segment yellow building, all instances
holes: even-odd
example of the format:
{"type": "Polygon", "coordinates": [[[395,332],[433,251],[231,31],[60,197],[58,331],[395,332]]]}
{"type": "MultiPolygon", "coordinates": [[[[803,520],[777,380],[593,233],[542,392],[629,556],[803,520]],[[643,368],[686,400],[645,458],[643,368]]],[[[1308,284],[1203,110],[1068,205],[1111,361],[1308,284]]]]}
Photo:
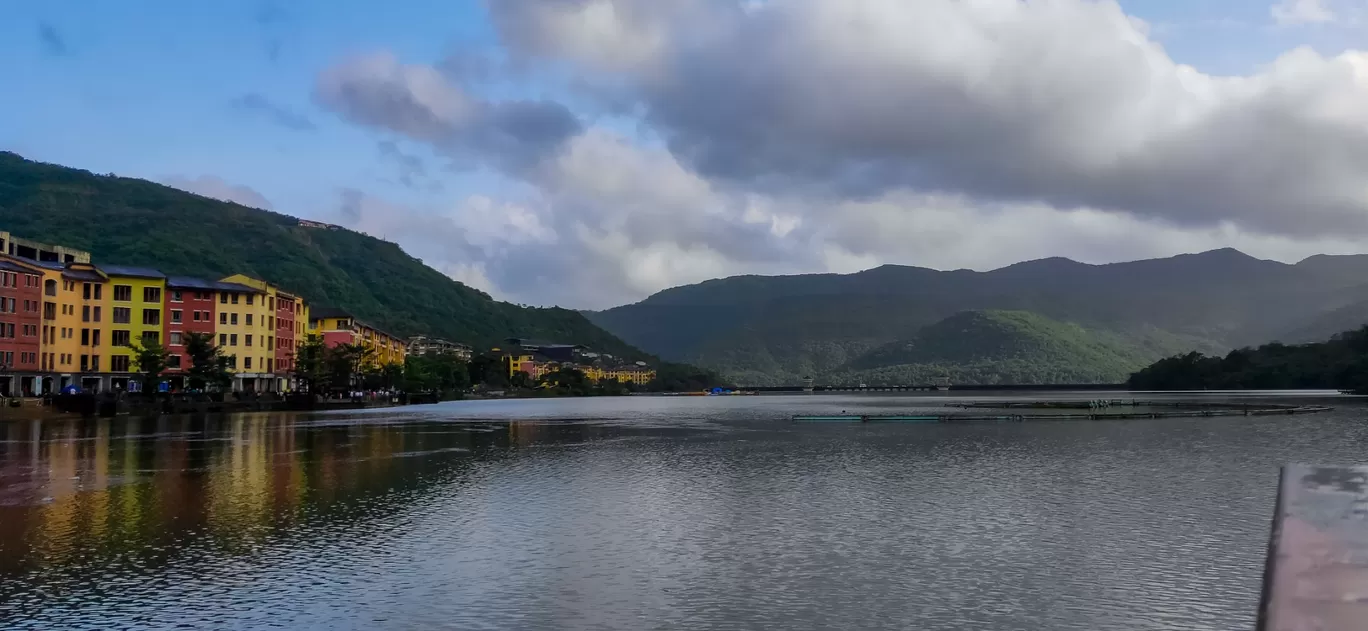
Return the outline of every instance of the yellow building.
{"type": "Polygon", "coordinates": [[[603,368],[595,366],[581,367],[587,378],[597,381],[605,379],[634,384],[643,385],[653,380],[656,375],[655,371],[645,366],[636,365],[611,368],[603,368]]]}
{"type": "Polygon", "coordinates": [[[218,302],[216,306],[217,320],[214,328],[219,348],[229,359],[229,370],[234,374],[233,391],[267,391],[275,389],[274,360],[274,337],[272,312],[266,291],[249,285],[225,280],[216,283],[218,302]]]}
{"type": "Polygon", "coordinates": [[[70,385],[79,384],[80,375],[78,359],[83,353],[78,335],[81,327],[80,306],[80,280],[71,277],[65,267],[57,263],[43,263],[42,320],[40,331],[40,371],[49,375],[43,377],[36,391],[40,393],[56,393],[70,385]]]}
{"type": "Polygon", "coordinates": [[[247,344],[249,335],[252,345],[242,347],[241,355],[244,359],[239,367],[245,376],[254,369],[258,375],[257,390],[285,391],[292,389],[291,376],[297,348],[305,341],[308,332],[309,310],[303,298],[283,290],[263,280],[239,274],[223,278],[220,282],[250,287],[257,292],[255,300],[244,297],[242,307],[242,343],[247,344]],[[255,325],[255,333],[246,329],[255,325]],[[250,368],[246,360],[252,357],[250,368]],[[267,379],[271,383],[260,383],[267,379]]]}
{"type": "MultiPolygon", "coordinates": [[[[82,307],[82,323],[93,328],[104,326],[107,338],[99,348],[107,348],[108,359],[104,371],[110,374],[109,384],[111,388],[134,390],[140,386],[134,374],[137,370],[135,352],[129,345],[143,345],[153,342],[164,345],[167,341],[163,338],[165,305],[167,288],[165,275],[155,269],[126,266],[102,265],[98,268],[107,277],[104,303],[109,314],[100,314],[96,311],[88,324],[84,322],[85,306],[82,307]]],[[[90,348],[90,354],[97,357],[96,348],[90,348]]],[[[99,308],[92,302],[92,311],[99,308]]]]}
{"type": "Polygon", "coordinates": [[[407,353],[407,344],[404,340],[358,320],[348,312],[338,309],[319,308],[313,310],[310,319],[309,333],[319,335],[327,347],[333,347],[345,344],[360,344],[371,350],[370,366],[375,367],[404,363],[407,353]]]}

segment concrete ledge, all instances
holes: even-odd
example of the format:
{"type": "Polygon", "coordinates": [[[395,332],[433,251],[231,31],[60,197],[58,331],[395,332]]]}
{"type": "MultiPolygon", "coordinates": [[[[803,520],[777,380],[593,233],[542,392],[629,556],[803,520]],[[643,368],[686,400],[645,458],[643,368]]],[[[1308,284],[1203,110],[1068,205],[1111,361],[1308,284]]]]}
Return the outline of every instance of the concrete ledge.
{"type": "Polygon", "coordinates": [[[1318,466],[1295,464],[1283,468],[1267,558],[1258,628],[1262,631],[1344,631],[1368,629],[1368,466],[1318,466]]]}

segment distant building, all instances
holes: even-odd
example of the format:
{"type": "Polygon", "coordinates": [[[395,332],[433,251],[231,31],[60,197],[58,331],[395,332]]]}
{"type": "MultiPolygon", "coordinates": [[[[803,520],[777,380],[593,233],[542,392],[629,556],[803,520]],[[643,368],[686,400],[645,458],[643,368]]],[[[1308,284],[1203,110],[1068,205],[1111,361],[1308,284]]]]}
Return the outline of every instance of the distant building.
{"type": "Polygon", "coordinates": [[[42,352],[41,331],[44,268],[20,259],[0,255],[0,396],[33,396],[41,391],[40,356],[42,352]]]}
{"type": "Polygon", "coordinates": [[[298,226],[309,228],[333,230],[341,230],[342,228],[337,225],[303,219],[298,219],[298,226]]]}
{"type": "Polygon", "coordinates": [[[349,311],[333,308],[317,308],[312,311],[309,320],[309,332],[321,336],[326,346],[331,347],[347,344],[360,344],[370,349],[373,353],[372,364],[378,366],[403,363],[407,354],[407,342],[356,318],[349,311]]]}
{"type": "Polygon", "coordinates": [[[91,263],[91,257],[89,252],[67,247],[42,243],[13,236],[8,231],[0,231],[0,253],[16,258],[42,262],[52,262],[64,264],[71,263],[91,263]]]}
{"type": "Polygon", "coordinates": [[[448,341],[443,339],[426,336],[415,336],[408,339],[408,354],[422,356],[433,355],[453,355],[463,361],[469,361],[472,357],[472,349],[467,345],[448,341]]]}

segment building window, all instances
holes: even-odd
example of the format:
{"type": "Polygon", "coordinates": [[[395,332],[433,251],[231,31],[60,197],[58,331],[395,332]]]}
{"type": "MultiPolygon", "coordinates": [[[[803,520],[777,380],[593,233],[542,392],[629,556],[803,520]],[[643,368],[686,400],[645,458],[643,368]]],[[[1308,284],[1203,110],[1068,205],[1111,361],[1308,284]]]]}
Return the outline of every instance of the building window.
{"type": "Polygon", "coordinates": [[[161,313],[160,309],[144,309],[143,312],[142,323],[145,325],[160,325],[161,321],[160,317],[161,313]]]}
{"type": "Polygon", "coordinates": [[[244,370],[251,370],[252,366],[252,357],[244,357],[244,370]]]}
{"type": "Polygon", "coordinates": [[[268,358],[264,361],[266,361],[266,368],[265,372],[274,372],[274,361],[272,358],[268,358]]]}
{"type": "Polygon", "coordinates": [[[233,326],[238,324],[238,313],[233,313],[231,314],[230,315],[230,322],[233,326]]]}
{"type": "Polygon", "coordinates": [[[94,299],[98,300],[102,299],[102,284],[96,283],[98,284],[94,284],[94,299]]]}
{"type": "Polygon", "coordinates": [[[91,337],[91,347],[97,347],[101,345],[101,329],[93,329],[91,337]]]}
{"type": "Polygon", "coordinates": [[[231,303],[234,304],[238,304],[239,302],[239,294],[232,294],[231,297],[231,303]]]}
{"type": "Polygon", "coordinates": [[[267,351],[274,350],[274,337],[269,336],[266,338],[267,342],[267,351]]]}
{"type": "Polygon", "coordinates": [[[253,335],[248,334],[244,336],[244,346],[249,347],[253,346],[253,335]]]}
{"type": "Polygon", "coordinates": [[[237,346],[238,342],[238,334],[229,334],[229,346],[237,346]]]}
{"type": "Polygon", "coordinates": [[[197,310],[193,311],[192,312],[192,319],[195,323],[200,321],[200,312],[197,310]]]}
{"type": "Polygon", "coordinates": [[[57,284],[56,280],[49,279],[45,281],[44,286],[44,291],[45,295],[53,297],[57,296],[57,284]]]}
{"type": "Polygon", "coordinates": [[[253,305],[254,303],[254,295],[250,294],[249,293],[246,297],[246,304],[249,305],[253,305]]]}
{"type": "Polygon", "coordinates": [[[126,307],[114,307],[112,310],[112,322],[116,324],[127,324],[131,323],[131,309],[126,307]]]}
{"type": "Polygon", "coordinates": [[[143,302],[148,303],[161,303],[162,301],[161,289],[157,287],[145,287],[143,295],[143,302]]]}
{"type": "Polygon", "coordinates": [[[227,334],[219,334],[219,346],[221,347],[227,345],[227,334]]]}
{"type": "Polygon", "coordinates": [[[268,316],[267,328],[275,328],[276,321],[274,316],[268,316]]]}
{"type": "Polygon", "coordinates": [[[229,368],[233,370],[237,370],[237,356],[233,355],[228,357],[229,368]]]}
{"type": "Polygon", "coordinates": [[[276,308],[276,303],[274,297],[268,297],[268,309],[273,310],[276,308]]]}
{"type": "Polygon", "coordinates": [[[127,330],[113,330],[111,333],[111,343],[115,346],[124,347],[129,345],[131,341],[131,332],[127,330]]]}
{"type": "Polygon", "coordinates": [[[80,370],[84,372],[90,370],[89,363],[89,356],[84,354],[80,356],[80,370]]]}
{"type": "Polygon", "coordinates": [[[89,346],[91,341],[90,336],[90,329],[86,328],[81,330],[81,340],[80,344],[83,346],[89,346]]]}
{"type": "Polygon", "coordinates": [[[128,372],[130,364],[130,357],[123,355],[116,355],[111,357],[110,370],[113,372],[128,372]]]}
{"type": "Polygon", "coordinates": [[[171,290],[171,302],[183,302],[183,292],[180,290],[171,290]]]}
{"type": "Polygon", "coordinates": [[[181,368],[182,364],[182,357],[179,355],[169,355],[167,359],[167,364],[169,368],[177,369],[181,368]]]}
{"type": "Polygon", "coordinates": [[[253,314],[245,314],[245,326],[253,326],[253,314]]]}
{"type": "Polygon", "coordinates": [[[83,283],[83,299],[88,300],[92,299],[92,287],[91,283],[83,283]]]}
{"type": "Polygon", "coordinates": [[[183,334],[180,332],[170,332],[169,337],[168,344],[174,346],[179,346],[183,344],[183,334]]]}
{"type": "Polygon", "coordinates": [[[170,322],[173,323],[178,324],[182,323],[183,319],[183,310],[170,310],[170,322]]]}
{"type": "Polygon", "coordinates": [[[228,325],[228,314],[225,312],[220,312],[220,325],[228,325]]]}
{"type": "Polygon", "coordinates": [[[145,346],[157,343],[159,342],[159,332],[153,331],[144,331],[141,336],[142,344],[145,346]]]}
{"type": "Polygon", "coordinates": [[[93,309],[93,322],[97,323],[101,322],[102,312],[102,308],[99,306],[94,306],[93,309]]]}
{"type": "Polygon", "coordinates": [[[91,355],[91,370],[96,372],[100,371],[100,356],[96,355],[91,355]]]}
{"type": "Polygon", "coordinates": [[[113,300],[127,302],[132,300],[132,286],[128,285],[115,285],[113,291],[113,300]]]}
{"type": "Polygon", "coordinates": [[[226,293],[220,293],[220,300],[221,304],[228,304],[228,294],[226,293]]]}
{"type": "Polygon", "coordinates": [[[86,305],[82,307],[82,322],[91,322],[91,306],[86,305]]]}

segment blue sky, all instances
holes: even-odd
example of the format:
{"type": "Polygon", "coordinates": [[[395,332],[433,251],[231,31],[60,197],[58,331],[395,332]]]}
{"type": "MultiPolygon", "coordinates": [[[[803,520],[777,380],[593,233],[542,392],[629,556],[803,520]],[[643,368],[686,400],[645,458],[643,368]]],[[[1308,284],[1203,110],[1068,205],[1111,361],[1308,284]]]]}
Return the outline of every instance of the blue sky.
{"type": "MultiPolygon", "coordinates": [[[[457,170],[441,147],[384,126],[359,124],[320,104],[314,92],[321,73],[351,57],[385,51],[404,63],[436,64],[453,56],[504,59],[510,56],[487,6],[477,0],[433,0],[378,3],[350,0],[275,2],[186,2],[182,1],[54,2],[7,3],[0,26],[0,78],[9,98],[0,98],[0,148],[38,160],[162,181],[212,177],[259,192],[275,210],[304,217],[335,218],[342,189],[356,189],[372,199],[414,210],[446,208],[474,197],[516,203],[545,193],[537,183],[479,162],[457,170]],[[393,151],[419,159],[426,172],[421,184],[404,183],[393,151]]],[[[1133,0],[1120,3],[1125,12],[1149,23],[1149,36],[1176,60],[1210,75],[1250,75],[1297,46],[1309,46],[1326,56],[1365,46],[1365,30],[1346,22],[1276,25],[1269,0],[1133,0]]],[[[567,103],[585,125],[624,137],[641,152],[659,148],[657,129],[633,117],[620,118],[582,103],[557,65],[547,71],[502,75],[464,87],[480,99],[545,98],[567,103]]],[[[444,271],[510,298],[532,302],[564,302],[502,280],[492,261],[465,261],[452,254],[444,271]]],[[[627,268],[621,282],[631,287],[591,302],[633,299],[661,284],[695,279],[693,275],[661,275],[658,281],[641,281],[627,268]]],[[[670,268],[669,252],[698,251],[693,245],[653,242],[638,244],[638,257],[660,256],[670,268]]],[[[830,263],[762,267],[760,271],[842,271],[830,263]]],[[[752,270],[726,264],[698,263],[697,274],[752,270]]],[[[871,264],[897,259],[847,248],[854,261],[871,264]]],[[[697,174],[718,189],[735,186],[701,171],[697,174]]],[[[517,211],[497,220],[518,224],[517,211]]],[[[410,247],[428,255],[436,245],[410,247]]],[[[726,247],[709,244],[709,257],[726,247]]],[[[979,267],[1005,262],[986,258],[979,267]]],[[[547,216],[569,211],[557,206],[547,216]]]]}

